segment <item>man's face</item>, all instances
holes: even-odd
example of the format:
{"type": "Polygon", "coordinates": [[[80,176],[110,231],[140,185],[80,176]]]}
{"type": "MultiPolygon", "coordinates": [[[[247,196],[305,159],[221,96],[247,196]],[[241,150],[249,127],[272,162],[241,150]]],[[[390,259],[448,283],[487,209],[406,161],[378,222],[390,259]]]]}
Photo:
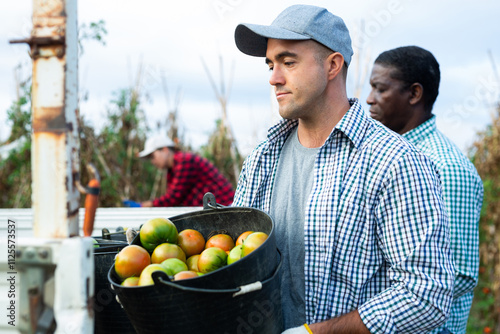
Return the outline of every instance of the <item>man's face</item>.
{"type": "Polygon", "coordinates": [[[370,106],[370,116],[379,121],[392,130],[399,133],[403,133],[406,125],[412,115],[408,108],[409,107],[410,89],[404,89],[404,84],[402,81],[395,79],[391,76],[392,71],[396,71],[395,67],[379,65],[375,63],[373,67],[370,79],[371,91],[366,101],[370,106]]]}
{"type": "Polygon", "coordinates": [[[151,154],[150,159],[151,162],[156,168],[161,169],[166,169],[169,167],[168,164],[168,159],[170,150],[166,147],[161,149],[156,150],[151,154]]]}
{"type": "Polygon", "coordinates": [[[317,108],[325,98],[325,90],[327,82],[327,71],[325,66],[317,61],[314,56],[316,48],[313,41],[287,41],[283,40],[269,39],[267,44],[266,61],[271,72],[270,83],[275,88],[275,92],[279,107],[279,112],[282,117],[288,119],[294,119],[311,117],[317,108]]]}

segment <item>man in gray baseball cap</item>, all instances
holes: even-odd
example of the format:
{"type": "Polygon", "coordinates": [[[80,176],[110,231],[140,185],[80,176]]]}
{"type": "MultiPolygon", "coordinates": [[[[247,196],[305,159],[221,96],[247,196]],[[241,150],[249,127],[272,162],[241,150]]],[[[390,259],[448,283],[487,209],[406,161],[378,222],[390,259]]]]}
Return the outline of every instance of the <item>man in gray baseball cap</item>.
{"type": "Polygon", "coordinates": [[[448,220],[443,203],[439,178],[430,160],[412,145],[365,114],[357,99],[348,99],[346,89],[347,70],[353,54],[349,32],[342,19],[323,8],[305,5],[294,5],[284,10],[270,25],[240,24],[235,31],[236,46],[244,53],[253,56],[264,57],[271,72],[269,82],[273,86],[282,120],[269,130],[267,140],[257,146],[247,158],[243,166],[232,206],[251,206],[268,212],[273,218],[277,244],[282,254],[281,281],[281,302],[285,333],[425,333],[445,322],[452,301],[454,272],[450,248],[448,220]]]}

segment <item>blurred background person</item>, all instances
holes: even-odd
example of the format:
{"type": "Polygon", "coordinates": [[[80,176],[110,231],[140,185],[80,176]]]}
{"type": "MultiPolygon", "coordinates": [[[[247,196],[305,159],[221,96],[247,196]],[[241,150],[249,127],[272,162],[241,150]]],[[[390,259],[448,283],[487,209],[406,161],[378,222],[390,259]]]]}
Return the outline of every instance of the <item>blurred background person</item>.
{"type": "Polygon", "coordinates": [[[141,202],[139,206],[146,207],[196,206],[203,206],[203,197],[205,193],[210,192],[214,194],[218,204],[228,206],[233,202],[234,190],[231,184],[219,171],[213,164],[206,159],[190,152],[183,152],[177,149],[172,140],[165,135],[159,135],[155,135],[147,139],[143,151],[139,152],[138,156],[143,159],[149,159],[156,168],[166,170],[167,174],[167,182],[166,193],[162,196],[152,200],[141,202]]]}

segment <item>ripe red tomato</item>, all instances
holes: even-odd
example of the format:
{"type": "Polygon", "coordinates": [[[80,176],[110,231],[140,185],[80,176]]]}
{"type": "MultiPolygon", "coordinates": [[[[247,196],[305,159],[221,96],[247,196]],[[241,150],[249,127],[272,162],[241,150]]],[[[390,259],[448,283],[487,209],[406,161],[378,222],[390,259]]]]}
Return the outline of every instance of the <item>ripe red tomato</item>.
{"type": "Polygon", "coordinates": [[[152,253],[157,246],[163,243],[169,243],[176,244],[178,239],[178,232],[175,224],[168,219],[164,218],[153,218],[143,224],[140,230],[140,240],[143,247],[148,251],[152,253]]]}
{"type": "Polygon", "coordinates": [[[200,254],[204,250],[205,246],[205,239],[201,233],[193,229],[186,229],[178,233],[178,244],[182,249],[186,255],[186,258],[196,254],[200,254]]]}
{"type": "Polygon", "coordinates": [[[130,245],[123,248],[117,255],[115,259],[115,270],[119,277],[123,280],[129,277],[139,277],[141,273],[144,268],[151,264],[150,257],[149,253],[143,248],[139,246],[135,245],[130,245]]]}
{"type": "Polygon", "coordinates": [[[206,242],[205,249],[207,249],[211,247],[217,247],[227,252],[234,248],[235,244],[231,236],[230,236],[226,234],[218,234],[213,236],[206,242]]]}

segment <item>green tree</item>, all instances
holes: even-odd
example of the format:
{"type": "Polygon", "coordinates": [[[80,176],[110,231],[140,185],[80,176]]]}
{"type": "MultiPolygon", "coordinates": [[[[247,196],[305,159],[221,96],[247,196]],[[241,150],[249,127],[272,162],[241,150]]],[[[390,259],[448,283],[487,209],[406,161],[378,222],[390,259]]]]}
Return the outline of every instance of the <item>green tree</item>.
{"type": "Polygon", "coordinates": [[[200,154],[212,162],[225,177],[236,187],[239,175],[236,171],[240,170],[244,159],[240,154],[233,139],[232,138],[229,127],[225,126],[223,120],[219,119],[216,122],[216,126],[213,132],[210,136],[207,145],[202,146],[200,150],[200,154]]]}
{"type": "MultiPolygon", "coordinates": [[[[16,144],[16,148],[10,152],[9,156],[3,159],[0,158],[0,207],[9,208],[27,208],[31,206],[31,121],[32,114],[31,107],[31,74],[24,74],[26,69],[30,70],[32,66],[27,66],[20,63],[15,70],[16,91],[17,95],[15,100],[7,111],[7,120],[10,126],[10,132],[6,141],[0,145],[16,144]]],[[[79,39],[80,55],[83,54],[83,42],[95,40],[105,45],[104,37],[107,32],[105,28],[105,22],[102,20],[96,23],[82,24],[79,28],[79,39]]]]}
{"type": "Polygon", "coordinates": [[[212,162],[225,177],[232,183],[233,187],[236,187],[242,165],[244,159],[240,154],[237,147],[227,115],[227,103],[230,95],[230,91],[234,67],[234,63],[231,68],[231,72],[229,76],[229,83],[226,88],[224,73],[224,63],[223,59],[220,55],[219,58],[220,84],[217,85],[208,67],[202,57],[202,63],[213,90],[221,108],[221,118],[216,121],[216,126],[213,133],[210,136],[207,145],[202,146],[201,151],[201,155],[205,157],[212,162]]]}
{"type": "Polygon", "coordinates": [[[26,208],[31,206],[31,76],[21,79],[23,67],[19,64],[15,71],[17,97],[10,107],[7,111],[7,118],[10,125],[11,129],[8,139],[3,144],[16,144],[17,149],[12,150],[6,159],[0,159],[0,207],[9,208],[26,208]]]}
{"type": "MultiPolygon", "coordinates": [[[[107,207],[122,206],[122,199],[142,200],[150,197],[156,171],[154,167],[148,161],[140,161],[137,157],[137,153],[142,149],[147,131],[146,123],[140,101],[140,95],[137,89],[122,89],[115,93],[115,97],[111,102],[107,116],[107,123],[97,136],[92,126],[82,125],[81,148],[80,155],[83,167],[87,162],[93,162],[97,166],[102,178],[100,200],[99,205],[107,207]]],[[[81,120],[81,124],[85,124],[85,120],[81,120]]]]}

